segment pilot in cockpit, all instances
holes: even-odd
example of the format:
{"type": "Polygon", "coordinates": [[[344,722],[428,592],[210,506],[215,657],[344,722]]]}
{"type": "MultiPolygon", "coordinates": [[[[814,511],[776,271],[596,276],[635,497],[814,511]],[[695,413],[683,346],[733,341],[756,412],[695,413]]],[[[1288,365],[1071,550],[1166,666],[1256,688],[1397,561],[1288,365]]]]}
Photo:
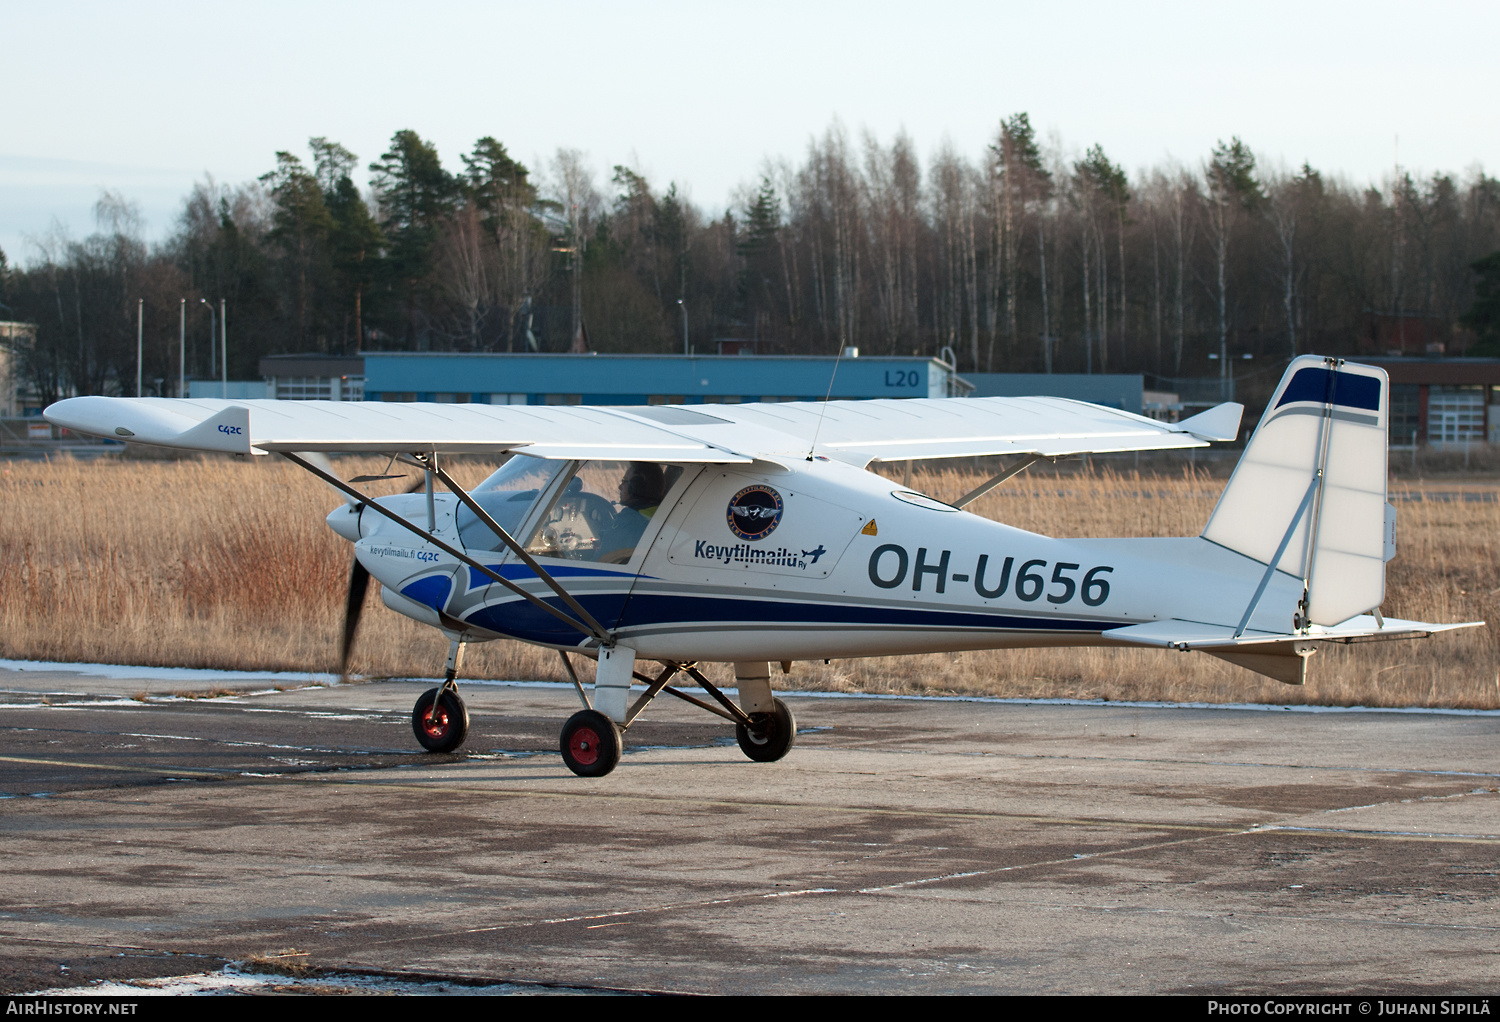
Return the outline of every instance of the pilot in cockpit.
{"type": "Polygon", "coordinates": [[[612,550],[633,549],[664,498],[666,489],[664,472],[660,464],[645,462],[631,462],[622,476],[618,492],[620,509],[616,514],[611,535],[605,545],[612,550]]]}
{"type": "Polygon", "coordinates": [[[658,464],[637,461],[629,463],[619,480],[619,506],[607,531],[598,538],[598,550],[594,556],[605,563],[622,564],[629,560],[646,529],[646,524],[656,512],[666,494],[666,477],[658,464]]]}

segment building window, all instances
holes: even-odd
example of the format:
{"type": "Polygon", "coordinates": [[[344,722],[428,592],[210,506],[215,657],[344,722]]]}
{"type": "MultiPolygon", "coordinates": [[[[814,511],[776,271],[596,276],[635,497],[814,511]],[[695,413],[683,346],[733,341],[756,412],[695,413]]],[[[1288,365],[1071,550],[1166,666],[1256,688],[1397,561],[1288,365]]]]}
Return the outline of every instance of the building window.
{"type": "Polygon", "coordinates": [[[275,377],[275,397],[280,400],[328,400],[332,398],[332,381],[325,377],[275,377]]]}
{"type": "Polygon", "coordinates": [[[1427,432],[1429,442],[1447,443],[1480,442],[1484,440],[1485,392],[1483,387],[1431,386],[1429,392],[1427,432]]]}
{"type": "Polygon", "coordinates": [[[578,394],[546,394],[545,399],[545,405],[580,405],[582,402],[582,395],[578,394]]]}
{"type": "Polygon", "coordinates": [[[1389,417],[1389,442],[1393,445],[1409,445],[1415,442],[1420,426],[1420,401],[1419,386],[1415,384],[1392,384],[1390,394],[1389,417]]]}
{"type": "Polygon", "coordinates": [[[382,401],[391,402],[415,402],[416,398],[416,394],[412,392],[382,392],[380,396],[382,401]]]}

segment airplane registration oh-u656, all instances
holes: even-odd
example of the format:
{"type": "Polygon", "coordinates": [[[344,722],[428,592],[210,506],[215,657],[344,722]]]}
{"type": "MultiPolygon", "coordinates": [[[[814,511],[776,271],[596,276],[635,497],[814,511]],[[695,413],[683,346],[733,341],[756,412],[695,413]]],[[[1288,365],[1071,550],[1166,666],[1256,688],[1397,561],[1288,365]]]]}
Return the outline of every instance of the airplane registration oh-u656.
{"type": "Polygon", "coordinates": [[[416,738],[428,751],[452,751],[465,740],[469,718],[456,686],[466,642],[511,638],[559,650],[584,707],[562,727],[561,753],[570,770],[587,777],[607,774],[619,762],[624,732],[659,693],[670,693],[734,722],[741,750],[753,761],[778,761],[796,739],[792,713],[772,692],[772,665],[804,660],[1031,646],[1144,646],[1203,652],[1290,684],[1304,682],[1307,658],[1320,643],[1412,638],[1459,626],[1381,618],[1386,564],[1394,554],[1395,514],[1386,497],[1388,382],[1382,369],[1305,355],[1292,361],[1200,537],[1056,540],[964,512],[964,506],[1037,461],[1085,454],[1196,447],[1237,437],[1242,408],[1230,402],[1173,425],[1094,405],[1053,398],[919,399],[704,406],[566,407],[104,398],[69,398],[46,409],[48,420],[82,433],[178,449],[287,457],[346,495],[327,523],[355,547],[342,654],[345,667],[369,575],[380,581],[385,606],[441,630],[451,640],[445,680],[418,699],[412,717],[416,738]],[[951,505],[866,471],[870,462],[1009,455],[1004,470],[951,505]],[[424,471],[425,491],[375,499],[334,473],[327,452],[381,453],[412,463],[424,471]],[[473,452],[508,455],[498,470],[475,489],[464,491],[443,466],[444,455],[473,452]],[[732,699],[698,670],[701,662],[733,663],[738,699],[732,699]],[[574,653],[598,660],[591,692],[577,677],[574,653]],[[680,674],[692,679],[712,703],[669,685],[680,674]]]}

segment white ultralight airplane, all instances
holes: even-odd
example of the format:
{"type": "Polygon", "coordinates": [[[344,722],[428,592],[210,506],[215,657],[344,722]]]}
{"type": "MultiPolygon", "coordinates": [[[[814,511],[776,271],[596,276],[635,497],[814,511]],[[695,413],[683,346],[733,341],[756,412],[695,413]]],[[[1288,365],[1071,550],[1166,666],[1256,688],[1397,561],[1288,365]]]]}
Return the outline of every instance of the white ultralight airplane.
{"type": "Polygon", "coordinates": [[[1036,461],[1084,454],[1199,447],[1236,438],[1243,408],[1229,402],[1174,425],[1086,403],[1054,398],[919,399],[697,406],[555,407],[79,397],[50,405],[45,417],[76,432],[177,449],[286,457],[342,492],[349,502],[328,515],[329,526],[355,546],[342,653],[345,668],[369,575],[380,581],[385,606],[441,630],[451,640],[445,681],[416,701],[412,727],[420,744],[435,753],[455,750],[466,737],[469,715],[455,687],[466,642],[511,638],[559,650],[584,706],[562,728],[561,753],[570,770],[587,777],[607,774],[620,760],[623,733],[663,691],[734,722],[742,751],[753,761],[780,760],[796,739],[793,715],[772,692],[771,667],[803,660],[1031,646],[1144,646],[1203,652],[1290,684],[1301,684],[1318,643],[1411,638],[1460,627],[1381,618],[1386,564],[1394,554],[1394,510],[1387,501],[1388,377],[1377,368],[1306,355],[1291,362],[1201,536],[1189,538],[1054,539],[966,513],[962,508],[1036,461]],[[1010,455],[1005,470],[950,505],[866,471],[869,462],[1010,455]],[[333,474],[327,452],[382,453],[423,469],[426,491],[374,499],[349,482],[333,474]],[[493,475],[466,493],[441,462],[459,452],[510,455],[493,475]],[[733,663],[738,702],[713,685],[697,667],[704,660],[733,663]],[[591,699],[568,654],[597,659],[591,699]],[[693,679],[713,704],[668,685],[679,673],[693,679]]]}

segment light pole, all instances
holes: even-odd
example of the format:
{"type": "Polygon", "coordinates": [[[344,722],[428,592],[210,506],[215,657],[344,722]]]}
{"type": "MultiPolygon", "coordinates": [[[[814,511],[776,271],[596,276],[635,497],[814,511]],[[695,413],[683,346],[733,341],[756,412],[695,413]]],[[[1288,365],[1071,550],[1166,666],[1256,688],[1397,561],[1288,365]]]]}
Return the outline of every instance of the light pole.
{"type": "Polygon", "coordinates": [[[217,314],[212,303],[206,299],[200,298],[200,304],[206,305],[211,317],[210,340],[210,375],[215,367],[215,355],[217,344],[217,314]]]}
{"type": "Polygon", "coordinates": [[[180,302],[180,342],[179,365],[179,383],[178,398],[186,397],[185,376],[185,311],[186,301],[184,297],[180,302]]]}
{"type": "Polygon", "coordinates": [[[221,398],[227,399],[227,319],[225,299],[221,298],[219,313],[220,341],[221,393],[221,398]]]}
{"type": "Polygon", "coordinates": [[[684,337],[684,355],[690,355],[688,325],[688,317],[684,301],[681,297],[677,301],[682,313],[684,337]]]}
{"type": "Polygon", "coordinates": [[[143,382],[142,373],[143,351],[143,299],[138,299],[138,334],[137,357],[137,386],[135,394],[136,398],[142,396],[142,386],[143,382]]]}

